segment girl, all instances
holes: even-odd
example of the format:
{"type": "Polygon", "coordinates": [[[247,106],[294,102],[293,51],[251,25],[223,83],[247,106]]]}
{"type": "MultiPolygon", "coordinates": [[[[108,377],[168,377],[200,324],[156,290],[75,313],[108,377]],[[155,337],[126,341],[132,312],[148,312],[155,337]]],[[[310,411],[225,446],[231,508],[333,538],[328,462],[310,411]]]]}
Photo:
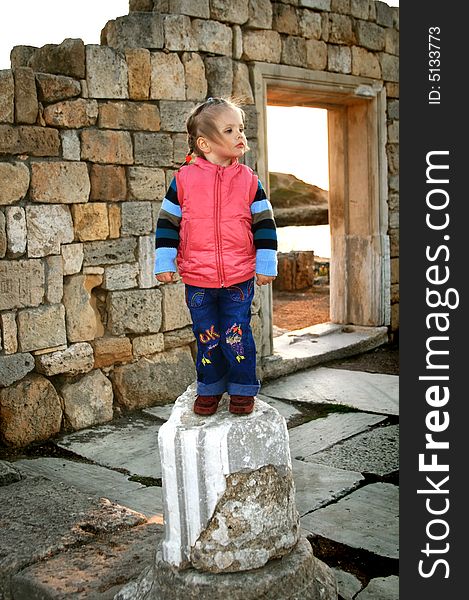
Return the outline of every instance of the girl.
{"type": "Polygon", "coordinates": [[[194,109],[186,121],[189,151],[185,165],[178,170],[167,191],[157,220],[155,273],[159,282],[171,282],[177,265],[182,279],[186,286],[186,300],[193,321],[193,330],[197,343],[197,394],[193,411],[200,415],[213,415],[225,390],[230,394],[229,411],[235,414],[250,414],[260,385],[256,377],[256,349],[250,325],[255,276],[258,285],[266,285],[273,281],[277,273],[277,240],[272,208],[258,178],[250,168],[237,162],[248,149],[244,128],[245,113],[236,103],[222,98],[210,98],[194,109]]]}

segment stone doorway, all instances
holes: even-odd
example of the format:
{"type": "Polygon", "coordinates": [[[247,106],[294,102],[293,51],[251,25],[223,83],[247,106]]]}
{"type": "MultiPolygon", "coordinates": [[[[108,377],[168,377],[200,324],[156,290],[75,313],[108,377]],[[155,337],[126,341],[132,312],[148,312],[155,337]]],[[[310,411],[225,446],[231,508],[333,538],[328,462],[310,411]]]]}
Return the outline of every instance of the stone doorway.
{"type": "MultiPolygon", "coordinates": [[[[371,327],[388,325],[390,320],[390,269],[387,208],[387,180],[385,98],[385,88],[371,79],[256,62],[253,66],[254,93],[258,118],[259,144],[257,170],[268,186],[268,160],[266,131],[266,105],[272,103],[288,106],[306,106],[324,108],[328,111],[329,162],[329,220],[331,232],[330,291],[330,320],[335,323],[371,327]]],[[[273,353],[272,293],[270,289],[262,292],[263,325],[262,355],[267,356],[273,353]]]]}

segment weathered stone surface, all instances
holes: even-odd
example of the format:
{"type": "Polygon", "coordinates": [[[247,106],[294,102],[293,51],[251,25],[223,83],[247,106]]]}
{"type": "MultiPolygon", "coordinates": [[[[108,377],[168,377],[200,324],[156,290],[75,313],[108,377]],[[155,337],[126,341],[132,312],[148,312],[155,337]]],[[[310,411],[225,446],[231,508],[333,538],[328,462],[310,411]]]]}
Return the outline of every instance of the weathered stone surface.
{"type": "Polygon", "coordinates": [[[173,14],[164,16],[164,26],[165,48],[171,51],[192,51],[198,49],[196,40],[192,29],[190,17],[184,15],[173,14]]]}
{"type": "Polygon", "coordinates": [[[38,48],[34,46],[24,45],[18,45],[14,46],[10,52],[10,56],[11,68],[14,69],[18,67],[23,67],[28,66],[29,61],[31,57],[38,48]]]}
{"type": "Polygon", "coordinates": [[[211,0],[210,5],[210,14],[211,18],[220,21],[224,21],[232,23],[243,24],[248,20],[249,14],[249,0],[235,0],[227,4],[224,0],[211,0]]]}
{"type": "Polygon", "coordinates": [[[192,331],[192,327],[185,327],[181,329],[165,332],[164,337],[164,349],[166,350],[177,347],[181,346],[185,346],[195,342],[195,338],[192,331]]]}
{"type": "Polygon", "coordinates": [[[15,92],[15,121],[18,123],[35,124],[38,113],[38,103],[35,78],[33,70],[28,67],[19,67],[14,70],[15,92]]]}
{"type": "Polygon", "coordinates": [[[153,231],[152,218],[152,208],[150,202],[129,202],[123,204],[121,208],[121,232],[123,236],[132,235],[145,235],[153,231]]]}
{"type": "Polygon", "coordinates": [[[10,70],[0,70],[0,123],[14,123],[14,83],[13,72],[10,70]]]}
{"type": "Polygon", "coordinates": [[[62,420],[62,411],[59,398],[51,382],[41,375],[35,374],[28,374],[19,382],[8,387],[0,390],[0,435],[5,444],[16,447],[23,447],[35,441],[45,440],[59,432],[62,420]]]}
{"type": "Polygon", "coordinates": [[[122,239],[106,241],[88,242],[83,246],[84,256],[83,265],[87,266],[113,264],[128,262],[134,262],[136,257],[137,241],[135,238],[122,238],[122,239]]]}
{"type": "Polygon", "coordinates": [[[351,73],[351,52],[349,47],[344,46],[332,45],[328,45],[328,70],[333,72],[346,73],[351,73]]]}
{"type": "Polygon", "coordinates": [[[374,600],[378,598],[381,600],[399,600],[399,576],[392,575],[387,577],[373,578],[363,590],[355,596],[356,600],[374,600]]]}
{"type": "Polygon", "coordinates": [[[155,334],[144,336],[139,336],[134,338],[132,342],[132,346],[134,357],[139,358],[149,356],[158,352],[162,352],[165,348],[164,337],[162,333],[157,333],[159,334],[155,334]]]}
{"type": "Polygon", "coordinates": [[[66,350],[53,352],[36,356],[36,370],[39,372],[48,376],[53,376],[59,374],[75,375],[81,373],[85,373],[93,369],[94,361],[93,349],[91,345],[87,343],[77,343],[70,345],[66,350]]]}
{"type": "Polygon", "coordinates": [[[379,51],[384,50],[385,42],[385,33],[383,28],[374,23],[358,20],[356,23],[355,28],[357,39],[357,44],[367,49],[374,51],[379,51]]]}
{"type": "Polygon", "coordinates": [[[45,300],[51,304],[56,304],[61,302],[63,295],[63,262],[62,257],[58,255],[50,256],[45,259],[46,268],[45,272],[46,276],[45,287],[45,300]]]}
{"type": "Polygon", "coordinates": [[[173,162],[173,141],[170,135],[161,133],[134,133],[135,159],[135,164],[142,165],[151,167],[172,166],[173,162]]]}
{"type": "Polygon", "coordinates": [[[140,288],[153,288],[157,283],[154,273],[155,255],[155,246],[153,234],[148,236],[140,236],[138,240],[138,284],[140,288]]]}
{"type": "Polygon", "coordinates": [[[233,62],[230,57],[220,56],[210,56],[205,59],[205,64],[208,87],[208,93],[215,97],[216,96],[229,97],[232,95],[233,71],[233,62]]]}
{"type": "Polygon", "coordinates": [[[157,289],[150,289],[146,290],[135,290],[112,292],[109,293],[107,299],[108,321],[107,325],[109,332],[115,335],[119,335],[127,333],[155,333],[159,331],[161,324],[161,292],[157,289]]]}
{"type": "Polygon", "coordinates": [[[37,257],[46,256],[52,254],[60,254],[61,244],[66,244],[74,241],[74,236],[72,219],[69,208],[66,206],[55,204],[50,205],[30,206],[26,206],[26,215],[28,239],[28,257],[37,257]]]}
{"type": "Polygon", "coordinates": [[[174,401],[176,397],[182,393],[195,378],[195,371],[194,362],[188,348],[177,348],[169,351],[155,354],[150,359],[142,358],[135,363],[116,367],[113,372],[112,377],[117,401],[124,409],[133,410],[158,404],[163,404],[174,401]]]}
{"type": "Polygon", "coordinates": [[[129,362],[133,359],[132,352],[132,344],[129,338],[125,337],[101,337],[92,341],[92,346],[94,350],[94,367],[97,368],[107,367],[116,364],[120,364],[129,362]]]}
{"type": "Polygon", "coordinates": [[[303,38],[295,36],[287,36],[282,42],[282,46],[281,63],[303,67],[307,66],[306,40],[303,38]]]}
{"type": "Polygon", "coordinates": [[[186,96],[187,100],[201,101],[205,99],[207,95],[207,83],[205,75],[205,69],[204,62],[198,53],[184,53],[182,56],[182,61],[184,66],[185,78],[186,96]]]}
{"type": "Polygon", "coordinates": [[[3,350],[6,356],[16,353],[18,348],[17,333],[16,316],[16,312],[4,312],[0,314],[0,320],[1,340],[3,344],[3,350]]]}
{"type": "Polygon", "coordinates": [[[158,131],[160,128],[160,115],[157,105],[135,102],[109,102],[100,105],[99,114],[99,126],[103,128],[151,131],[158,131]]]}
{"type": "Polygon", "coordinates": [[[55,162],[40,162],[34,161],[31,165],[31,185],[30,194],[33,201],[44,203],[60,203],[67,204],[72,203],[87,202],[90,194],[90,182],[86,163],[82,162],[59,161],[55,162]]]}
{"type": "Polygon", "coordinates": [[[172,53],[166,54],[162,52],[153,52],[151,55],[151,77],[150,98],[155,99],[162,100],[166,99],[171,100],[185,100],[185,76],[183,64],[176,53],[172,53]]]}
{"type": "Polygon", "coordinates": [[[137,278],[139,270],[137,263],[123,263],[121,264],[105,266],[102,288],[108,290],[120,290],[133,288],[137,287],[137,278]]]}
{"type": "Polygon", "coordinates": [[[1,288],[0,299],[0,310],[6,310],[14,308],[20,308],[32,306],[38,306],[42,301],[44,293],[44,266],[40,260],[30,260],[10,261],[2,260],[0,263],[0,284],[1,288]]]}
{"type": "Polygon", "coordinates": [[[381,77],[381,69],[379,61],[375,54],[357,46],[352,46],[352,74],[360,76],[370,77],[378,79],[381,77]]]}
{"type": "Polygon", "coordinates": [[[31,371],[34,369],[34,359],[32,355],[28,353],[19,353],[6,356],[0,356],[0,388],[8,386],[20,380],[31,371]]]}
{"type": "Polygon", "coordinates": [[[0,205],[7,205],[12,204],[24,198],[28,190],[30,178],[29,169],[24,163],[18,162],[14,162],[12,163],[0,163],[0,205]]]}
{"type": "Polygon", "coordinates": [[[233,62],[233,83],[232,92],[233,96],[241,101],[241,102],[250,104],[254,102],[254,97],[250,83],[248,66],[239,62],[233,62]]]}
{"type": "Polygon", "coordinates": [[[91,129],[81,131],[82,153],[82,159],[97,163],[126,164],[133,164],[132,142],[131,137],[129,132],[121,131],[103,131],[91,129]]]}
{"type": "Polygon", "coordinates": [[[39,72],[66,75],[78,79],[84,79],[85,75],[85,47],[82,39],[73,39],[67,38],[60,45],[52,44],[48,44],[36,50],[32,55],[28,64],[35,72],[39,72]]]}
{"type": "Polygon", "coordinates": [[[321,15],[317,13],[307,10],[302,10],[299,14],[299,34],[305,38],[310,39],[314,39],[319,40],[321,36],[322,30],[321,15]]]}
{"type": "Polygon", "coordinates": [[[290,5],[279,3],[273,3],[273,20],[272,29],[281,33],[285,33],[291,35],[297,35],[299,32],[299,26],[297,13],[294,7],[290,5]]]}
{"type": "Polygon", "coordinates": [[[250,27],[260,29],[271,29],[272,25],[273,15],[272,2],[269,0],[249,0],[248,8],[249,12],[249,19],[247,25],[250,27]]]}
{"type": "Polygon", "coordinates": [[[76,204],[72,206],[72,214],[74,225],[75,237],[80,241],[103,240],[109,237],[109,227],[107,205],[101,202],[92,202],[85,204],[76,204]]]}
{"type": "Polygon", "coordinates": [[[202,51],[229,57],[232,55],[232,31],[230,27],[222,23],[216,21],[195,19],[192,24],[194,33],[199,50],[202,51]]]}
{"type": "Polygon", "coordinates": [[[46,156],[50,157],[59,155],[60,147],[60,136],[56,129],[24,125],[15,127],[8,125],[0,125],[0,154],[28,154],[32,156],[46,156]]]}
{"type": "Polygon", "coordinates": [[[192,323],[191,316],[185,300],[185,286],[181,283],[172,283],[172,284],[160,286],[163,297],[163,302],[162,306],[163,318],[162,331],[164,332],[175,329],[179,329],[192,323]]]}
{"type": "Polygon", "coordinates": [[[62,154],[64,159],[72,161],[80,161],[81,155],[80,138],[77,130],[62,130],[60,133],[62,144],[62,154]]]}
{"type": "Polygon", "coordinates": [[[399,82],[399,58],[396,56],[384,53],[380,54],[380,60],[382,75],[383,80],[388,81],[395,82],[399,82]]]}
{"type": "Polygon", "coordinates": [[[169,13],[183,14],[195,17],[205,18],[206,19],[210,18],[210,13],[209,0],[169,0],[169,13]]]}
{"type": "Polygon", "coordinates": [[[90,100],[80,98],[72,100],[68,100],[57,102],[46,107],[43,114],[46,125],[61,128],[76,128],[89,127],[95,125],[98,117],[98,103],[94,100],[90,100]]]}
{"type": "Polygon", "coordinates": [[[83,262],[83,243],[76,243],[74,244],[69,244],[61,246],[61,252],[63,263],[63,272],[64,276],[75,274],[80,272],[83,262]]]}
{"type": "Polygon", "coordinates": [[[109,238],[115,239],[120,237],[121,221],[121,210],[119,205],[113,204],[108,207],[109,231],[109,238]]]}
{"type": "Polygon", "coordinates": [[[314,283],[315,276],[314,269],[314,251],[292,251],[287,253],[278,253],[278,275],[276,279],[273,283],[273,288],[277,290],[285,290],[290,291],[311,289],[314,283]]]}
{"type": "Polygon", "coordinates": [[[127,185],[126,180],[125,167],[112,165],[106,165],[92,164],[90,174],[91,190],[90,199],[97,201],[121,201],[126,199],[127,191],[127,185]]]}
{"type": "Polygon", "coordinates": [[[150,54],[149,50],[142,48],[132,48],[127,50],[125,55],[128,68],[128,76],[129,98],[135,100],[147,100],[150,94],[151,72],[151,67],[150,54]]]}
{"type": "Polygon", "coordinates": [[[96,369],[71,383],[65,383],[59,387],[59,391],[64,403],[64,414],[66,421],[71,428],[76,430],[110,421],[113,417],[113,396],[112,385],[109,379],[98,369],[96,369]]]}
{"type": "Polygon", "coordinates": [[[0,210],[0,258],[4,258],[6,254],[7,250],[7,240],[6,225],[6,221],[5,214],[0,210]]]}
{"type": "Polygon", "coordinates": [[[21,352],[24,352],[62,345],[66,344],[65,321],[65,310],[63,305],[46,305],[35,308],[19,310],[17,318],[19,347],[21,352]]]}
{"type": "Polygon", "coordinates": [[[79,96],[81,92],[81,87],[79,81],[70,77],[63,76],[44,73],[36,73],[36,78],[38,93],[38,99],[42,102],[56,102],[74,97],[79,96]]]}
{"type": "Polygon", "coordinates": [[[329,37],[328,42],[331,44],[342,44],[351,45],[355,43],[355,37],[352,25],[352,20],[349,15],[331,13],[329,16],[330,27],[329,28],[329,37]]]}
{"type": "Polygon", "coordinates": [[[128,185],[129,199],[134,200],[144,200],[155,201],[163,198],[166,190],[165,174],[164,170],[157,168],[139,167],[128,167],[128,185]]]}
{"type": "Polygon", "coordinates": [[[253,60],[258,61],[263,61],[273,63],[279,63],[281,55],[281,41],[280,34],[274,31],[260,30],[246,30],[243,35],[243,59],[249,61],[253,60]]]}
{"type": "Polygon", "coordinates": [[[9,463],[5,461],[0,461],[0,487],[12,484],[21,480],[22,476],[20,472],[9,463]]]}
{"type": "Polygon", "coordinates": [[[241,58],[243,50],[242,49],[242,28],[238,25],[233,25],[232,27],[233,41],[232,59],[237,60],[241,58]]]}
{"type": "Polygon", "coordinates": [[[164,43],[163,22],[163,16],[157,12],[138,12],[120,17],[107,23],[101,34],[101,38],[102,43],[120,50],[126,50],[129,48],[148,48],[155,49],[162,48],[164,43]]]}
{"type": "Polygon", "coordinates": [[[96,299],[92,293],[92,289],[102,284],[102,275],[72,275],[65,278],[63,302],[66,310],[66,314],[67,336],[69,341],[74,342],[90,341],[104,333],[99,312],[96,306],[96,299]]]}
{"type": "Polygon", "coordinates": [[[128,73],[127,64],[122,54],[110,47],[95,45],[88,45],[86,48],[86,62],[87,66],[86,79],[88,90],[89,98],[128,98],[128,73]]]}
{"type": "Polygon", "coordinates": [[[26,217],[24,208],[19,206],[8,206],[5,210],[5,215],[7,239],[7,253],[9,257],[14,258],[22,256],[26,251],[27,240],[26,217]]]}
{"type": "Polygon", "coordinates": [[[185,122],[188,115],[195,106],[194,102],[166,101],[160,101],[161,123],[161,128],[166,131],[175,132],[186,132],[185,122]]]}

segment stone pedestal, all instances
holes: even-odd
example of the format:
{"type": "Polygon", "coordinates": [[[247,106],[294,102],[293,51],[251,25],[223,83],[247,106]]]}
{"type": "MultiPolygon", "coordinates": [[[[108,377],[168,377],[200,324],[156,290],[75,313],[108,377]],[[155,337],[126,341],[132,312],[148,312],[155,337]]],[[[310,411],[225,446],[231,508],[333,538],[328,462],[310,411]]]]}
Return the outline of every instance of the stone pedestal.
{"type": "Polygon", "coordinates": [[[216,414],[208,417],[194,415],[192,408],[195,397],[195,386],[191,386],[176,402],[170,418],[159,430],[159,445],[162,467],[165,537],[162,547],[162,560],[179,569],[190,567],[212,573],[244,571],[261,567],[270,560],[287,554],[297,543],[299,535],[299,520],[295,505],[295,494],[291,465],[288,434],[285,421],[276,409],[257,399],[254,410],[249,416],[234,416],[227,410],[228,399],[222,401],[216,414]]]}

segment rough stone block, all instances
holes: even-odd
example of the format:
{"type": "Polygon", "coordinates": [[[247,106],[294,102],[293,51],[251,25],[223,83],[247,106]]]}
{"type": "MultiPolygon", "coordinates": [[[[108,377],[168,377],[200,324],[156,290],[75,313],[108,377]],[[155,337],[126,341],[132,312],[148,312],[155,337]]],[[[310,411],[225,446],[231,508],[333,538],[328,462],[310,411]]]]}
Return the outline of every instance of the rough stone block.
{"type": "Polygon", "coordinates": [[[56,102],[74,97],[79,96],[81,92],[81,87],[79,81],[69,77],[44,73],[36,73],[36,79],[38,94],[38,99],[42,102],[48,102],[46,103],[56,102]]]}
{"type": "Polygon", "coordinates": [[[77,128],[89,127],[95,125],[98,117],[98,104],[96,100],[90,100],[79,98],[78,99],[61,101],[50,105],[45,108],[43,114],[44,120],[47,125],[60,128],[77,128]]]}
{"type": "Polygon", "coordinates": [[[87,204],[77,204],[72,206],[72,215],[74,224],[75,238],[81,241],[103,240],[109,237],[109,227],[107,207],[106,203],[96,202],[92,202],[87,204]]]}
{"type": "Polygon", "coordinates": [[[138,283],[140,288],[154,288],[157,282],[154,274],[155,250],[154,235],[144,236],[139,237],[138,246],[138,283]]]}
{"type": "Polygon", "coordinates": [[[17,319],[19,348],[21,352],[25,352],[62,345],[67,343],[65,328],[65,309],[63,305],[59,304],[55,305],[47,305],[29,309],[25,309],[18,311],[17,319]]]}
{"type": "Polygon", "coordinates": [[[92,341],[92,345],[94,350],[94,367],[99,368],[111,366],[117,364],[127,363],[132,361],[133,357],[132,352],[132,345],[130,339],[126,337],[101,337],[92,341]]]}
{"type": "Polygon", "coordinates": [[[116,265],[110,265],[105,267],[102,287],[104,289],[113,291],[118,290],[129,289],[137,287],[138,266],[136,263],[130,264],[129,262],[116,265]]]}
{"type": "Polygon", "coordinates": [[[203,101],[207,95],[207,83],[205,75],[205,67],[202,59],[198,53],[184,53],[182,56],[182,61],[184,66],[186,87],[186,94],[187,100],[203,101]]]}
{"type": "Polygon", "coordinates": [[[364,20],[368,20],[370,13],[370,4],[371,0],[351,0],[350,5],[350,12],[353,17],[364,20]]]}
{"type": "Polygon", "coordinates": [[[80,272],[83,262],[83,243],[76,243],[74,244],[69,244],[61,246],[61,252],[63,263],[63,272],[64,276],[75,274],[80,272]]]}
{"type": "Polygon", "coordinates": [[[194,17],[198,17],[206,19],[210,18],[209,0],[169,0],[169,9],[167,12],[174,14],[185,14],[194,17]]]}
{"type": "Polygon", "coordinates": [[[232,95],[233,73],[233,61],[228,57],[209,56],[205,60],[206,75],[208,84],[208,93],[213,96],[220,96],[229,97],[232,95]]]}
{"type": "Polygon", "coordinates": [[[96,369],[73,382],[63,384],[60,388],[60,394],[64,403],[64,417],[72,429],[77,430],[103,423],[112,420],[113,416],[113,394],[112,385],[109,379],[103,374],[101,370],[96,369]]]}
{"type": "Polygon", "coordinates": [[[12,69],[19,67],[24,67],[28,65],[30,59],[34,53],[38,48],[34,46],[22,45],[14,46],[10,52],[10,61],[12,69]]]}
{"type": "Polygon", "coordinates": [[[189,345],[195,342],[195,338],[191,327],[188,326],[178,330],[169,331],[164,333],[164,349],[168,350],[172,348],[189,345]]]}
{"type": "Polygon", "coordinates": [[[128,73],[127,64],[122,54],[110,47],[94,45],[88,45],[86,48],[86,60],[87,68],[86,79],[89,97],[92,98],[128,98],[128,73]]]}
{"type": "Polygon", "coordinates": [[[10,70],[0,70],[0,123],[14,123],[14,83],[13,72],[10,70]]]}
{"type": "Polygon", "coordinates": [[[156,49],[163,48],[164,41],[163,24],[163,16],[157,12],[138,12],[123,16],[108,22],[102,32],[101,37],[101,41],[108,46],[124,51],[130,48],[149,48],[156,49]]]}
{"type": "Polygon", "coordinates": [[[328,45],[328,70],[334,72],[344,73],[346,74],[351,72],[352,65],[352,61],[350,48],[346,46],[332,45],[328,45]]]}
{"type": "Polygon", "coordinates": [[[41,373],[48,376],[52,376],[60,374],[75,375],[81,373],[85,373],[93,369],[94,363],[93,347],[89,344],[84,342],[70,345],[66,350],[59,351],[43,354],[36,356],[36,370],[41,373]]]}
{"type": "Polygon", "coordinates": [[[29,189],[30,176],[28,167],[24,163],[18,162],[11,163],[0,163],[0,205],[9,205],[23,199],[29,189]]]}
{"type": "Polygon", "coordinates": [[[192,409],[196,394],[194,383],[178,398],[168,421],[160,428],[158,439],[162,464],[165,536],[162,548],[163,560],[176,567],[192,566],[198,569],[215,573],[245,571],[264,566],[270,559],[287,554],[298,542],[299,520],[295,505],[295,495],[286,421],[276,410],[257,398],[254,411],[243,418],[234,417],[223,404],[215,415],[205,418],[194,414],[192,409]]]}
{"type": "Polygon", "coordinates": [[[399,80],[399,57],[390,54],[382,53],[380,56],[380,60],[382,75],[383,80],[387,81],[398,82],[399,80]]]}
{"type": "Polygon", "coordinates": [[[99,127],[105,128],[150,131],[159,131],[160,127],[160,114],[157,106],[153,104],[134,102],[108,102],[100,104],[99,113],[99,127]]]}
{"type": "Polygon", "coordinates": [[[90,180],[86,163],[82,162],[59,161],[57,162],[32,162],[31,167],[31,183],[30,196],[33,201],[44,203],[63,203],[63,204],[88,202],[90,191],[90,180]]]}
{"type": "Polygon", "coordinates": [[[90,172],[90,179],[91,187],[90,200],[101,201],[121,201],[126,199],[127,193],[127,185],[126,180],[125,167],[120,166],[92,164],[90,172]]]}
{"type": "Polygon", "coordinates": [[[322,22],[321,15],[306,9],[299,12],[299,34],[307,39],[314,39],[319,40],[321,36],[322,30],[322,22]]]}
{"type": "Polygon", "coordinates": [[[103,131],[91,129],[81,131],[82,153],[82,159],[97,163],[123,164],[124,165],[133,164],[132,142],[131,137],[129,132],[121,131],[103,131]]]}
{"type": "Polygon", "coordinates": [[[56,434],[60,431],[62,419],[62,411],[60,401],[56,391],[51,382],[41,375],[30,373],[16,384],[4,389],[0,389],[0,429],[3,442],[10,446],[23,447],[33,442],[45,440],[56,434]]]}
{"type": "Polygon", "coordinates": [[[379,79],[381,78],[381,69],[378,57],[375,54],[357,46],[353,46],[351,50],[352,52],[352,74],[354,75],[374,78],[379,79]]]}
{"type": "MultiPolygon", "coordinates": [[[[143,200],[154,201],[163,198],[166,190],[165,174],[164,170],[157,168],[139,167],[128,167],[128,191],[130,200],[143,200]]],[[[93,174],[92,176],[92,184],[93,182],[93,174]]]]}
{"type": "Polygon", "coordinates": [[[128,76],[129,98],[135,100],[145,100],[149,99],[151,78],[151,67],[150,54],[149,50],[142,48],[132,48],[127,50],[125,55],[128,68],[128,76]]]}
{"type": "Polygon", "coordinates": [[[132,342],[133,353],[136,358],[140,358],[150,356],[156,353],[161,352],[165,350],[164,337],[162,333],[157,333],[159,334],[155,334],[144,336],[139,336],[134,338],[132,342]]]}
{"type": "Polygon", "coordinates": [[[44,294],[44,266],[40,260],[28,260],[10,261],[2,260],[0,263],[0,310],[37,306],[42,302],[44,294]]]}
{"type": "Polygon", "coordinates": [[[137,290],[110,292],[107,299],[108,321],[108,329],[111,334],[116,335],[120,335],[128,333],[156,333],[160,330],[161,322],[161,292],[157,289],[147,289],[145,290],[137,290]]]}
{"type": "Polygon", "coordinates": [[[16,127],[0,124],[0,154],[28,154],[32,156],[45,156],[50,157],[59,156],[60,150],[60,136],[56,129],[41,127],[24,125],[16,127]]]}
{"type": "Polygon", "coordinates": [[[130,202],[122,204],[121,215],[122,220],[121,225],[121,233],[123,236],[132,235],[145,235],[150,233],[153,229],[152,222],[152,208],[150,202],[130,202]]]}
{"type": "Polygon", "coordinates": [[[166,54],[162,52],[151,52],[151,75],[150,98],[159,100],[163,99],[174,100],[185,100],[185,77],[184,68],[177,54],[173,53],[166,54]]]}
{"type": "Polygon", "coordinates": [[[25,210],[19,206],[10,206],[5,209],[6,230],[7,236],[7,253],[9,257],[14,258],[19,257],[26,253],[27,236],[25,210]]]}
{"type": "Polygon", "coordinates": [[[45,288],[45,300],[51,304],[56,304],[61,302],[63,295],[63,261],[62,256],[58,255],[50,256],[45,259],[46,270],[45,271],[46,275],[45,288]]]}
{"type": "Polygon", "coordinates": [[[141,133],[139,132],[134,134],[135,156],[135,163],[138,165],[163,167],[162,166],[173,166],[173,140],[169,134],[157,133],[141,133]]]}
{"type": "Polygon", "coordinates": [[[6,356],[0,356],[0,388],[9,386],[22,379],[31,371],[34,369],[34,357],[29,353],[17,353],[6,356]]]}
{"type": "Polygon", "coordinates": [[[281,63],[286,64],[303,67],[307,66],[306,40],[303,37],[289,36],[282,40],[282,48],[281,63]]]}
{"type": "Polygon", "coordinates": [[[331,0],[299,0],[300,6],[315,9],[326,11],[331,11],[331,0]]]}
{"type": "Polygon", "coordinates": [[[330,24],[329,29],[329,36],[328,43],[341,44],[351,45],[356,43],[355,36],[352,25],[352,20],[349,15],[331,13],[329,17],[330,24]]]}
{"type": "Polygon", "coordinates": [[[131,263],[135,261],[135,254],[137,246],[137,240],[134,238],[124,238],[122,239],[106,241],[88,242],[83,245],[84,255],[83,264],[85,267],[99,265],[115,264],[127,262],[131,263]]]}
{"type": "Polygon", "coordinates": [[[16,353],[18,348],[17,336],[16,313],[14,312],[4,312],[0,314],[0,323],[1,337],[0,348],[3,342],[3,350],[6,356],[16,353]]]}
{"type": "Polygon", "coordinates": [[[85,47],[82,39],[72,39],[68,38],[58,45],[52,43],[35,50],[27,64],[36,72],[66,75],[78,79],[84,79],[85,75],[85,47]]]}
{"type": "Polygon", "coordinates": [[[222,23],[216,21],[195,19],[192,24],[195,38],[196,38],[198,47],[200,51],[231,57],[232,53],[232,31],[230,27],[222,23]]]}
{"type": "Polygon", "coordinates": [[[163,297],[163,320],[162,331],[164,332],[175,329],[179,329],[192,323],[190,313],[187,307],[185,299],[185,286],[181,283],[175,283],[173,284],[165,285],[161,286],[163,297]]]}
{"type": "Polygon", "coordinates": [[[73,225],[69,207],[61,205],[53,205],[26,206],[26,214],[28,238],[28,257],[37,257],[46,256],[52,254],[60,254],[60,250],[61,244],[69,243],[73,241],[74,237],[73,225]]]}
{"type": "Polygon", "coordinates": [[[151,359],[143,358],[134,363],[115,367],[112,376],[116,398],[120,406],[127,410],[134,410],[150,406],[166,404],[174,401],[187,387],[195,378],[195,367],[190,351],[187,347],[154,354],[151,359]]]}
{"type": "Polygon", "coordinates": [[[281,56],[281,38],[279,33],[275,31],[253,30],[246,30],[243,35],[243,59],[249,61],[263,61],[273,63],[279,63],[281,56]]]}
{"type": "Polygon", "coordinates": [[[166,49],[172,51],[191,51],[198,50],[197,43],[192,29],[190,17],[184,15],[172,14],[164,16],[164,24],[165,46],[166,49]]]}
{"type": "Polygon", "coordinates": [[[250,0],[248,5],[249,17],[247,24],[250,27],[260,29],[271,29],[272,27],[273,14],[272,3],[270,0],[250,0]]]}
{"type": "Polygon", "coordinates": [[[278,3],[273,3],[273,25],[272,29],[281,33],[292,35],[298,35],[299,31],[299,25],[297,13],[294,6],[288,4],[278,3]]]}
{"type": "Polygon", "coordinates": [[[108,207],[109,231],[109,236],[112,240],[120,237],[121,221],[121,210],[119,205],[113,204],[108,207]]]}
{"type": "Polygon", "coordinates": [[[80,141],[78,131],[74,130],[62,130],[60,133],[62,144],[62,155],[65,160],[76,161],[80,161],[81,154],[80,141]]]}
{"type": "Polygon", "coordinates": [[[6,254],[7,250],[7,241],[6,224],[6,220],[4,212],[0,211],[0,258],[4,258],[6,254]]]}
{"type": "Polygon", "coordinates": [[[358,20],[355,25],[356,41],[357,44],[370,50],[379,51],[384,50],[385,42],[385,30],[377,24],[366,21],[358,20]]]}
{"type": "Polygon", "coordinates": [[[102,275],[72,275],[65,278],[63,301],[66,311],[66,316],[67,336],[69,341],[74,342],[89,341],[104,334],[104,330],[101,321],[100,315],[96,305],[96,299],[92,293],[93,288],[101,285],[102,281],[102,275]]]}
{"type": "Polygon", "coordinates": [[[35,78],[33,70],[28,67],[20,67],[14,70],[15,90],[15,121],[18,123],[35,124],[38,114],[38,103],[35,78]]]}
{"type": "Polygon", "coordinates": [[[245,24],[249,17],[249,0],[234,0],[228,3],[224,0],[210,0],[210,13],[211,19],[239,24],[245,24]]]}
{"type": "Polygon", "coordinates": [[[161,128],[166,131],[173,132],[186,132],[186,128],[185,123],[188,116],[191,111],[195,106],[195,102],[167,101],[162,100],[160,103],[161,123],[161,128]]]}

